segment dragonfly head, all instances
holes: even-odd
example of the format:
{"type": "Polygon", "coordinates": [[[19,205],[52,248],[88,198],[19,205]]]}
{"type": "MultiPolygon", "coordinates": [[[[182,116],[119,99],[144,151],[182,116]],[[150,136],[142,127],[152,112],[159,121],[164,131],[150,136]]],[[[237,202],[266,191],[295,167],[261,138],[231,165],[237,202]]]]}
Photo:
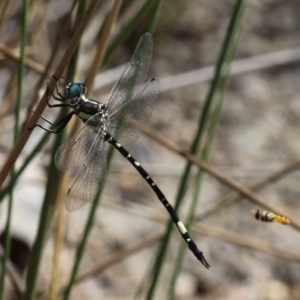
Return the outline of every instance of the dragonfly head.
{"type": "Polygon", "coordinates": [[[66,92],[68,100],[72,105],[76,105],[81,98],[83,97],[86,92],[87,89],[84,83],[80,82],[69,82],[66,87],[66,92]]]}

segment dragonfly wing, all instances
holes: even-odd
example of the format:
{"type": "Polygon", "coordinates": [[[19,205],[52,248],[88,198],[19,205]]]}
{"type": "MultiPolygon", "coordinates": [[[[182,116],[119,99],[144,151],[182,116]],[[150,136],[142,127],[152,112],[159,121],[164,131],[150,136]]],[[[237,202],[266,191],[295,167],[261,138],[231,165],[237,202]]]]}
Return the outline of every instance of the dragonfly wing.
{"type": "Polygon", "coordinates": [[[78,172],[80,168],[84,162],[87,154],[93,142],[96,137],[96,133],[90,129],[87,125],[84,125],[72,138],[67,141],[61,146],[57,149],[55,156],[55,164],[58,169],[62,171],[71,171],[73,174],[78,172]]]}
{"type": "Polygon", "coordinates": [[[111,114],[108,119],[107,125],[107,129],[111,134],[113,136],[117,138],[120,143],[124,144],[133,142],[137,140],[141,134],[143,130],[147,124],[158,96],[160,89],[160,81],[156,79],[152,79],[146,83],[140,92],[134,96],[130,102],[125,102],[121,108],[117,111],[111,114]],[[119,125],[118,120],[122,120],[119,125]]]}
{"type": "MultiPolygon", "coordinates": [[[[152,56],[153,41],[150,33],[145,33],[141,38],[133,55],[130,61],[123,72],[120,77],[115,84],[112,90],[107,103],[108,112],[112,114],[130,113],[129,110],[133,107],[126,104],[133,101],[140,93],[144,86],[150,65],[152,56]]],[[[113,127],[117,127],[121,123],[120,128],[127,124],[121,119],[117,118],[111,118],[109,126],[113,127]]],[[[118,140],[121,137],[115,136],[118,140]]]]}
{"type": "Polygon", "coordinates": [[[85,132],[86,134],[85,139],[90,147],[85,160],[81,166],[74,179],[68,191],[68,194],[66,202],[66,207],[68,211],[73,211],[77,210],[83,206],[88,202],[94,200],[96,194],[101,187],[105,179],[107,170],[107,166],[106,147],[102,131],[100,128],[98,131],[95,139],[95,134],[94,129],[90,128],[90,130],[85,132]],[[90,146],[91,140],[92,142],[90,146]]]}

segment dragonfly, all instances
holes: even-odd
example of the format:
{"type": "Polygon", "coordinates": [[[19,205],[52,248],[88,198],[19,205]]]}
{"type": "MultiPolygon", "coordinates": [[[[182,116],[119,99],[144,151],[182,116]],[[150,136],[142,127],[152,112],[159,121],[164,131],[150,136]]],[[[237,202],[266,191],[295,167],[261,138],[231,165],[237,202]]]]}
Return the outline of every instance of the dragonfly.
{"type": "Polygon", "coordinates": [[[284,225],[288,225],[290,224],[290,220],[284,216],[276,214],[272,212],[266,211],[262,211],[258,209],[257,210],[253,210],[252,213],[253,213],[255,218],[258,220],[265,222],[275,222],[280,223],[284,225]]]}
{"type": "Polygon", "coordinates": [[[97,193],[102,187],[106,177],[107,167],[106,142],[112,145],[122,156],[128,160],[152,189],[169,214],[189,248],[199,261],[209,270],[210,266],[183,224],[174,209],[160,189],[148,173],[142,166],[122,145],[132,143],[139,138],[149,119],[160,90],[160,83],[158,79],[153,78],[146,82],[146,78],[150,65],[152,56],[153,40],[150,33],[145,33],[141,38],[131,59],[113,87],[106,104],[85,97],[87,90],[85,84],[81,82],[72,82],[66,78],[65,96],[59,91],[57,79],[53,98],[62,103],[58,104],[52,104],[48,101],[52,98],[48,95],[47,100],[49,107],[71,107],[72,111],[57,123],[55,124],[42,117],[46,121],[52,125],[56,126],[56,130],[46,128],[39,124],[36,125],[49,132],[57,133],[64,129],[74,115],[78,117],[83,121],[84,125],[73,137],[58,148],[55,157],[55,163],[58,170],[71,172],[73,180],[67,193],[66,206],[67,211],[75,211],[94,199],[97,193]]]}

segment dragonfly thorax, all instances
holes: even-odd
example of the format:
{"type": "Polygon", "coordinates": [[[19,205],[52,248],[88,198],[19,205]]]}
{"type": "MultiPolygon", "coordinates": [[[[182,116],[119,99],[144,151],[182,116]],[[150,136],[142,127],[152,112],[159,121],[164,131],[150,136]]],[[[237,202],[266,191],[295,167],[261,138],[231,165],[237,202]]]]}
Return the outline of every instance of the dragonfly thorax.
{"type": "Polygon", "coordinates": [[[97,115],[98,116],[92,119],[94,120],[89,121],[89,125],[95,127],[101,127],[103,128],[108,119],[108,115],[107,108],[106,104],[103,104],[95,100],[89,99],[82,96],[78,103],[77,104],[74,108],[78,117],[81,118],[84,123],[88,121],[93,116],[97,115]]]}

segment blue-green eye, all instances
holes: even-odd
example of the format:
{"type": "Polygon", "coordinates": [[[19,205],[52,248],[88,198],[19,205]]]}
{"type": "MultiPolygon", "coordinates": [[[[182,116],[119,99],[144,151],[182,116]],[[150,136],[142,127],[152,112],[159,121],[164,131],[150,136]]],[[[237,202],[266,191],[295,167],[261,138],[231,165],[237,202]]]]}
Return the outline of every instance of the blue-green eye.
{"type": "Polygon", "coordinates": [[[75,98],[80,97],[84,94],[85,90],[86,89],[84,84],[79,82],[77,83],[73,83],[69,88],[67,91],[67,96],[70,100],[71,99],[75,98]]]}

